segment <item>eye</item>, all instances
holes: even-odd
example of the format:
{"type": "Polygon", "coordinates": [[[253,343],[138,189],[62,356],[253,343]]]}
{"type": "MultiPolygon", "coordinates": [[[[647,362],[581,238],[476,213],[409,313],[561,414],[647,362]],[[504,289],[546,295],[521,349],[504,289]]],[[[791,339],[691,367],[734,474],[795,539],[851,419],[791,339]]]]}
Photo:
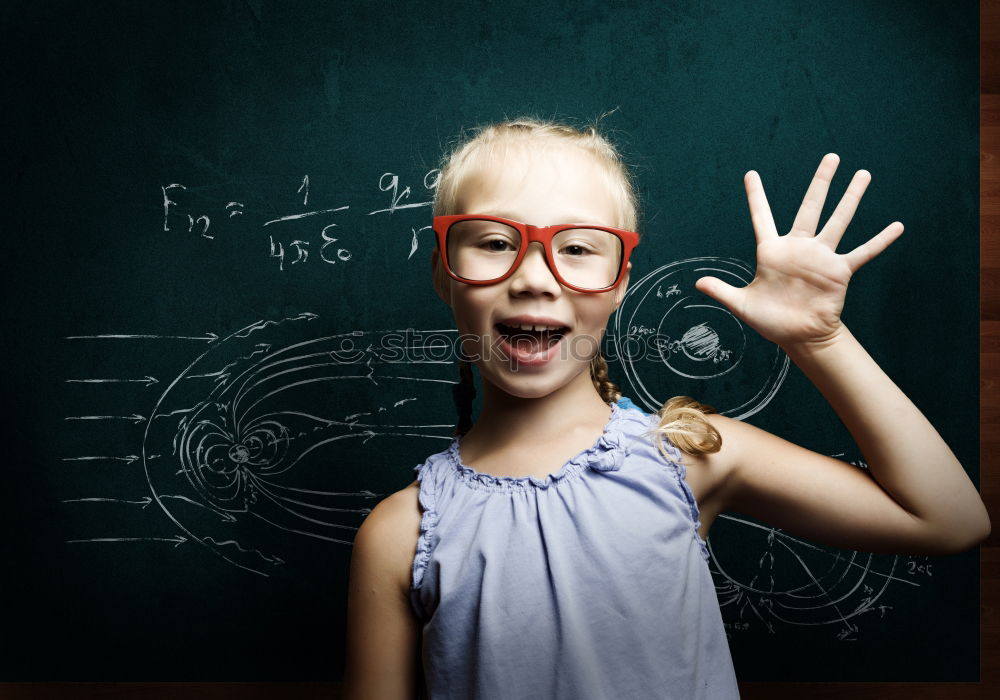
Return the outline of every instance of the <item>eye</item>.
{"type": "Polygon", "coordinates": [[[575,257],[581,257],[585,255],[590,252],[587,248],[578,244],[569,244],[564,246],[560,250],[560,252],[577,251],[576,253],[570,252],[570,256],[575,257]]]}
{"type": "Polygon", "coordinates": [[[508,247],[512,250],[513,248],[508,241],[498,238],[491,239],[481,242],[479,246],[484,248],[490,252],[507,252],[508,247]],[[501,244],[498,248],[494,244],[501,244]]]}

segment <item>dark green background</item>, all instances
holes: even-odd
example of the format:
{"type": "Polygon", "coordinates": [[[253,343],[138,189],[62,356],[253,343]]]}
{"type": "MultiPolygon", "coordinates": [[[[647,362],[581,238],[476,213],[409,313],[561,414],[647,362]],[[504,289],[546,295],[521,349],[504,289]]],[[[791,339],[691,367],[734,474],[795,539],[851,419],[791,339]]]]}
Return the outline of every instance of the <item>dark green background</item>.
{"type": "MultiPolygon", "coordinates": [[[[780,231],[787,231],[819,160],[830,150],[842,157],[823,220],[857,169],[869,169],[874,178],[839,251],[846,253],[898,218],[907,228],[902,238],[852,280],[843,318],[868,351],[932,422],[978,484],[977,226],[978,4],[973,2],[585,2],[568,3],[194,3],[4,3],[5,152],[3,389],[5,398],[0,677],[6,680],[339,680],[342,675],[346,583],[351,540],[368,507],[413,480],[412,467],[447,444],[455,418],[448,381],[457,379],[453,364],[383,365],[377,371],[411,379],[342,379],[287,394],[285,409],[338,419],[361,413],[375,428],[317,451],[300,485],[333,493],[309,535],[266,526],[246,513],[229,522],[189,499],[149,501],[180,467],[169,441],[185,405],[210,396],[211,378],[192,378],[249,355],[257,337],[274,344],[361,330],[365,343],[392,329],[453,329],[453,319],[430,285],[430,207],[394,209],[379,179],[397,174],[401,205],[431,201],[424,179],[462,128],[526,113],[582,122],[618,108],[602,122],[636,172],[644,209],[632,281],[667,263],[709,255],[754,262],[753,238],[741,179],[748,169],[760,172],[780,231]],[[208,532],[282,557],[283,564],[248,566],[254,555],[201,537],[208,532]],[[351,259],[331,264],[320,259],[321,229],[328,224],[351,259]],[[278,217],[345,206],[344,211],[267,225],[278,217]],[[209,239],[188,228],[188,216],[210,218],[209,239]],[[164,222],[163,187],[176,183],[176,204],[164,222]],[[158,383],[68,381],[150,376],[158,383]],[[294,265],[294,240],[308,241],[308,258],[294,265]],[[240,328],[298,317],[239,338],[240,328]],[[103,334],[153,335],[159,338],[69,338],[103,334]],[[229,217],[228,202],[240,202],[243,214],[229,217]],[[308,174],[309,200],[298,189],[308,174]]],[[[976,680],[978,676],[978,552],[929,558],[825,552],[819,558],[856,577],[857,589],[809,616],[781,622],[785,599],[740,590],[728,577],[748,581],[758,567],[766,531],[720,517],[712,531],[713,568],[740,680],[976,680]],[[853,615],[869,585],[878,607],[853,615]]],[[[853,461],[862,457],[824,399],[792,364],[777,396],[746,420],[818,452],[853,461]]],[[[725,409],[727,386],[687,380],[661,368],[644,376],[645,388],[659,403],[676,394],[708,395],[725,409]]],[[[642,400],[625,369],[613,362],[611,372],[627,395],[642,400]]],[[[802,573],[784,556],[775,572],[779,587],[802,573]]]]}

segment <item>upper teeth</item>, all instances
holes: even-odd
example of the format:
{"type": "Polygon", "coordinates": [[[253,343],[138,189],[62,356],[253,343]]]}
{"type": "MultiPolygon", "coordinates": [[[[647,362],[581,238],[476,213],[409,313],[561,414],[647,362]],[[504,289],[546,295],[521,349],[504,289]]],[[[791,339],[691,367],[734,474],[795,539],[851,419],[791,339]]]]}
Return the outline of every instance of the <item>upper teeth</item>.
{"type": "Polygon", "coordinates": [[[528,324],[520,324],[504,323],[504,325],[514,328],[518,328],[523,330],[536,331],[552,331],[561,329],[563,326],[534,325],[528,324]]]}

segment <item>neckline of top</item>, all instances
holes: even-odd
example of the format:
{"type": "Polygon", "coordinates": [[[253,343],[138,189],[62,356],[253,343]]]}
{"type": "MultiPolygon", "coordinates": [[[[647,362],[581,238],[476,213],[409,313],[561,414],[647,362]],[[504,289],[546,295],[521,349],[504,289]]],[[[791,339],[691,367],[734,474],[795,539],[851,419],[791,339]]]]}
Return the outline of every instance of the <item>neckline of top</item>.
{"type": "Polygon", "coordinates": [[[579,474],[588,466],[601,471],[612,471],[620,468],[624,451],[622,431],[618,428],[628,411],[637,409],[620,406],[615,402],[610,402],[611,413],[600,436],[596,439],[592,446],[580,452],[565,463],[557,472],[549,474],[543,479],[533,476],[498,476],[475,470],[462,462],[459,450],[460,436],[455,436],[446,451],[448,461],[454,468],[458,477],[470,487],[481,490],[510,492],[534,489],[547,489],[579,474]]]}

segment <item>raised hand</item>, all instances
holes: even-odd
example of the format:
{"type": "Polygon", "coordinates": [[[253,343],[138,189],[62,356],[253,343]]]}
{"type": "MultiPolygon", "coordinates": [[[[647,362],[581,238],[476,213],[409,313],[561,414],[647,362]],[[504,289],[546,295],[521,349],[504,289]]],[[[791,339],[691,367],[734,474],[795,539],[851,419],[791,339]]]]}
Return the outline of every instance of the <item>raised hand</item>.
{"type": "Polygon", "coordinates": [[[695,284],[697,289],[720,302],[764,337],[785,349],[799,345],[824,344],[836,339],[844,328],[840,317],[849,280],[858,269],[878,255],[903,233],[903,223],[894,222],[868,241],[845,255],[835,251],[871,179],[870,172],[858,170],[841,200],[818,235],[816,229],[831,181],[839,163],[839,157],[831,152],[823,158],[809,187],[789,233],[778,235],[759,175],[749,170],[744,179],[757,246],[756,274],[754,280],[744,288],[734,287],[714,277],[700,277],[695,284]]]}

